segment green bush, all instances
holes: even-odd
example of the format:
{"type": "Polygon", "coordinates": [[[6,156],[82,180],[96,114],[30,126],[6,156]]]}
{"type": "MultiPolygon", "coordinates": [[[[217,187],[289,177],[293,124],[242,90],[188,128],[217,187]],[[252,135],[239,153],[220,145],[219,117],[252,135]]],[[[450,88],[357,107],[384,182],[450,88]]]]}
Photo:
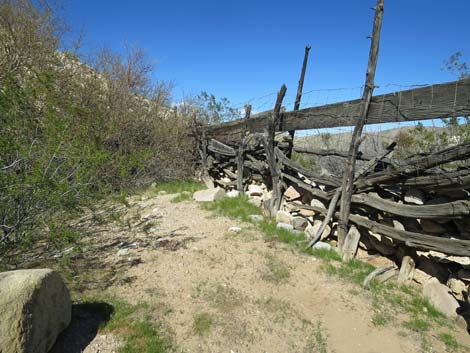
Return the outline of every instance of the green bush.
{"type": "Polygon", "coordinates": [[[56,18],[50,6],[43,7],[30,0],[0,0],[0,249],[0,253],[5,254],[48,234],[55,244],[64,244],[70,241],[70,232],[57,231],[56,224],[64,223],[84,206],[112,193],[126,191],[158,181],[189,178],[193,172],[193,142],[188,136],[189,117],[168,108],[172,87],[166,83],[152,83],[153,67],[148,64],[143,51],[127,47],[124,55],[118,55],[106,49],[86,64],[82,63],[76,53],[63,49],[71,46],[63,40],[62,22],[56,18]]]}

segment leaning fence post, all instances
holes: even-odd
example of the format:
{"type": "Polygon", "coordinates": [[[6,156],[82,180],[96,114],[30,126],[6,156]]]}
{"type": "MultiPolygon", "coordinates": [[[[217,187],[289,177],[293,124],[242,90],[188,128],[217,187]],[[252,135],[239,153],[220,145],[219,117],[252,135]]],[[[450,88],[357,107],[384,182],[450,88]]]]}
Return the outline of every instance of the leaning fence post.
{"type": "Polygon", "coordinates": [[[367,120],[368,113],[374,88],[374,81],[378,57],[380,38],[380,34],[384,9],[384,0],[377,0],[377,5],[375,8],[375,14],[373,28],[372,38],[366,75],[366,82],[364,88],[360,113],[359,118],[353,132],[349,150],[347,165],[343,175],[341,195],[340,212],[338,226],[338,248],[341,253],[345,242],[348,231],[348,223],[350,212],[350,207],[353,189],[354,177],[356,161],[361,136],[363,128],[367,120]]]}
{"type": "Polygon", "coordinates": [[[251,110],[252,109],[251,105],[245,105],[245,117],[244,126],[242,132],[241,140],[240,145],[238,150],[237,163],[237,189],[240,193],[244,193],[243,183],[244,161],[244,152],[246,141],[246,135],[247,131],[248,119],[250,118],[251,110]]]}
{"type": "Polygon", "coordinates": [[[264,143],[265,147],[266,156],[271,176],[272,184],[272,190],[273,194],[268,209],[269,216],[274,216],[277,211],[279,210],[281,201],[281,179],[280,181],[281,171],[276,159],[274,149],[276,127],[279,125],[282,102],[286,93],[287,87],[283,84],[279,92],[278,92],[275,106],[270,118],[267,121],[267,125],[265,129],[264,143]]]}
{"type": "MultiPolygon", "coordinates": [[[[308,45],[305,48],[305,52],[304,57],[300,78],[298,83],[298,87],[295,101],[293,111],[298,111],[300,108],[300,103],[302,95],[304,81],[307,65],[309,53],[311,47],[312,46],[308,45]]],[[[288,132],[290,136],[289,147],[286,154],[288,158],[290,158],[292,153],[294,137],[295,135],[295,130],[292,130],[288,132]]]]}

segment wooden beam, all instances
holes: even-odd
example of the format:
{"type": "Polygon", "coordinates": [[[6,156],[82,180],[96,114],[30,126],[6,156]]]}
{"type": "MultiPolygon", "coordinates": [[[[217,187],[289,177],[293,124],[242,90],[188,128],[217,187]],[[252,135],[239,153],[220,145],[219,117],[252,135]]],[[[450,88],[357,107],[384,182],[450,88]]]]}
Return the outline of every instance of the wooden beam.
{"type": "MultiPolygon", "coordinates": [[[[346,158],[348,158],[348,152],[346,151],[341,151],[330,149],[317,149],[309,147],[294,146],[293,150],[298,153],[309,154],[311,154],[319,156],[336,156],[346,158]]],[[[374,157],[367,155],[365,155],[361,152],[359,152],[357,158],[358,159],[367,161],[373,159],[374,157]]]]}
{"type": "MultiPolygon", "coordinates": [[[[387,236],[398,242],[403,243],[408,246],[414,248],[427,251],[432,250],[450,255],[461,256],[470,256],[470,240],[464,240],[447,238],[412,232],[395,229],[395,228],[372,221],[365,217],[351,214],[350,217],[350,222],[379,234],[387,236]]],[[[299,208],[311,210],[321,214],[326,215],[327,209],[314,206],[302,205],[295,205],[299,208]]],[[[336,212],[335,216],[339,217],[339,212],[336,212]]]]}
{"type": "Polygon", "coordinates": [[[339,182],[336,178],[325,175],[321,175],[321,174],[305,168],[295,161],[288,158],[284,154],[279,148],[275,148],[275,154],[282,164],[307,177],[313,179],[313,181],[326,185],[335,187],[339,186],[339,182]]]}
{"type": "Polygon", "coordinates": [[[352,196],[352,202],[355,204],[360,204],[395,215],[410,218],[428,219],[441,218],[449,218],[458,219],[470,216],[470,201],[466,200],[459,200],[447,203],[426,205],[414,205],[402,204],[376,197],[370,196],[366,194],[358,194],[352,196]]]}
{"type": "Polygon", "coordinates": [[[266,155],[266,159],[268,163],[272,182],[272,197],[268,208],[269,216],[274,217],[280,206],[282,194],[281,189],[281,171],[276,159],[275,152],[274,154],[275,133],[280,117],[280,111],[282,106],[282,102],[285,96],[287,87],[283,84],[278,94],[274,109],[272,113],[271,119],[268,120],[265,129],[265,143],[264,143],[266,155]]]}
{"type": "MultiPolygon", "coordinates": [[[[470,79],[441,83],[372,97],[368,118],[368,124],[375,124],[393,122],[404,122],[443,118],[455,116],[470,116],[470,79]]],[[[361,99],[337,103],[282,113],[282,123],[278,130],[282,131],[328,128],[355,125],[360,115],[361,99]]],[[[226,141],[239,139],[243,126],[243,119],[212,126],[209,131],[210,135],[226,141]]],[[[262,132],[271,111],[253,115],[248,126],[250,132],[262,132]]]]}
{"type": "Polygon", "coordinates": [[[347,166],[344,172],[341,186],[340,215],[338,222],[338,250],[342,252],[346,237],[354,233],[348,232],[348,223],[350,212],[351,199],[353,192],[355,165],[361,139],[363,128],[367,121],[370,105],[375,83],[374,82],[379,50],[380,37],[384,7],[384,0],[377,0],[377,4],[375,10],[372,38],[366,75],[366,80],[362,100],[363,104],[361,108],[360,116],[352,134],[351,142],[347,162],[347,166]]]}
{"type": "Polygon", "coordinates": [[[237,158],[237,189],[240,193],[244,193],[243,183],[244,161],[244,157],[246,141],[247,126],[247,122],[250,117],[252,106],[247,104],[245,107],[245,125],[242,133],[240,146],[239,146],[237,158]]]}
{"type": "MultiPolygon", "coordinates": [[[[302,67],[301,72],[300,78],[298,83],[298,87],[293,111],[297,111],[300,109],[300,105],[302,94],[304,81],[307,65],[309,53],[311,46],[307,45],[305,48],[304,58],[302,67]]],[[[289,148],[286,154],[288,158],[291,158],[292,150],[294,141],[295,131],[296,130],[290,130],[289,133],[290,139],[290,143],[289,148]]]]}
{"type": "Polygon", "coordinates": [[[207,145],[207,149],[212,152],[215,153],[225,156],[233,157],[237,155],[237,153],[235,149],[221,142],[214,139],[211,139],[207,145]]]}
{"type": "Polygon", "coordinates": [[[434,167],[443,164],[457,160],[461,160],[470,158],[470,141],[459,145],[450,147],[427,156],[406,161],[406,164],[401,165],[397,165],[392,168],[385,171],[378,172],[371,174],[364,178],[358,179],[355,184],[356,189],[361,191],[369,189],[375,185],[389,183],[400,179],[404,179],[418,175],[426,170],[434,167]]]}

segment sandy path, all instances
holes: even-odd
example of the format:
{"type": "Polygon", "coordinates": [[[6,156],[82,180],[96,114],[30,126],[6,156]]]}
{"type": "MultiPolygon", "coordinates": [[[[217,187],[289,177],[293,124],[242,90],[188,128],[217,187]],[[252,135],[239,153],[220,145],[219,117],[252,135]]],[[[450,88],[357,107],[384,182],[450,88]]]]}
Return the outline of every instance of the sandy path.
{"type": "MultiPolygon", "coordinates": [[[[132,303],[146,302],[160,305],[164,309],[161,318],[174,335],[177,347],[183,352],[355,352],[372,353],[421,352],[420,340],[412,335],[404,335],[398,326],[375,327],[371,322],[373,313],[369,294],[356,286],[334,278],[329,278],[318,269],[321,261],[309,256],[296,253],[285,244],[266,241],[260,233],[247,224],[213,215],[194,202],[170,203],[172,195],[165,195],[144,202],[141,212],[158,216],[157,233],[173,233],[175,239],[189,239],[185,246],[176,250],[135,248],[130,250],[130,256],[138,256],[143,262],[128,269],[126,275],[135,279],[130,283],[109,288],[110,292],[123,298],[132,303]],[[194,320],[202,314],[209,318],[212,323],[207,331],[201,334],[195,333],[194,320]],[[227,232],[231,226],[241,226],[243,231],[238,234],[227,232]]],[[[444,346],[436,340],[433,347],[436,352],[444,351],[444,346]]],[[[138,237],[153,237],[151,233],[138,237]]]]}

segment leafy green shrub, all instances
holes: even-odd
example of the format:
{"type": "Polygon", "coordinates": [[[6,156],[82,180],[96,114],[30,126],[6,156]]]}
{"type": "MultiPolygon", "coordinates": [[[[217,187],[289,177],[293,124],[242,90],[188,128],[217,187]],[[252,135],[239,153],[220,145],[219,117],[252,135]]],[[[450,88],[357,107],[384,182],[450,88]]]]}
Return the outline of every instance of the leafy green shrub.
{"type": "Polygon", "coordinates": [[[152,65],[149,65],[142,50],[127,47],[122,56],[105,49],[85,65],[76,53],[63,49],[71,46],[64,41],[62,21],[56,17],[51,7],[28,0],[0,1],[0,247],[0,252],[8,256],[8,251],[17,249],[23,243],[29,243],[49,233],[56,245],[67,242],[71,235],[57,230],[53,225],[66,222],[84,206],[112,193],[126,191],[158,181],[189,178],[193,173],[193,142],[188,136],[188,127],[192,119],[169,108],[171,86],[165,82],[152,83],[152,65]],[[59,240],[61,233],[66,241],[59,240]]]}

